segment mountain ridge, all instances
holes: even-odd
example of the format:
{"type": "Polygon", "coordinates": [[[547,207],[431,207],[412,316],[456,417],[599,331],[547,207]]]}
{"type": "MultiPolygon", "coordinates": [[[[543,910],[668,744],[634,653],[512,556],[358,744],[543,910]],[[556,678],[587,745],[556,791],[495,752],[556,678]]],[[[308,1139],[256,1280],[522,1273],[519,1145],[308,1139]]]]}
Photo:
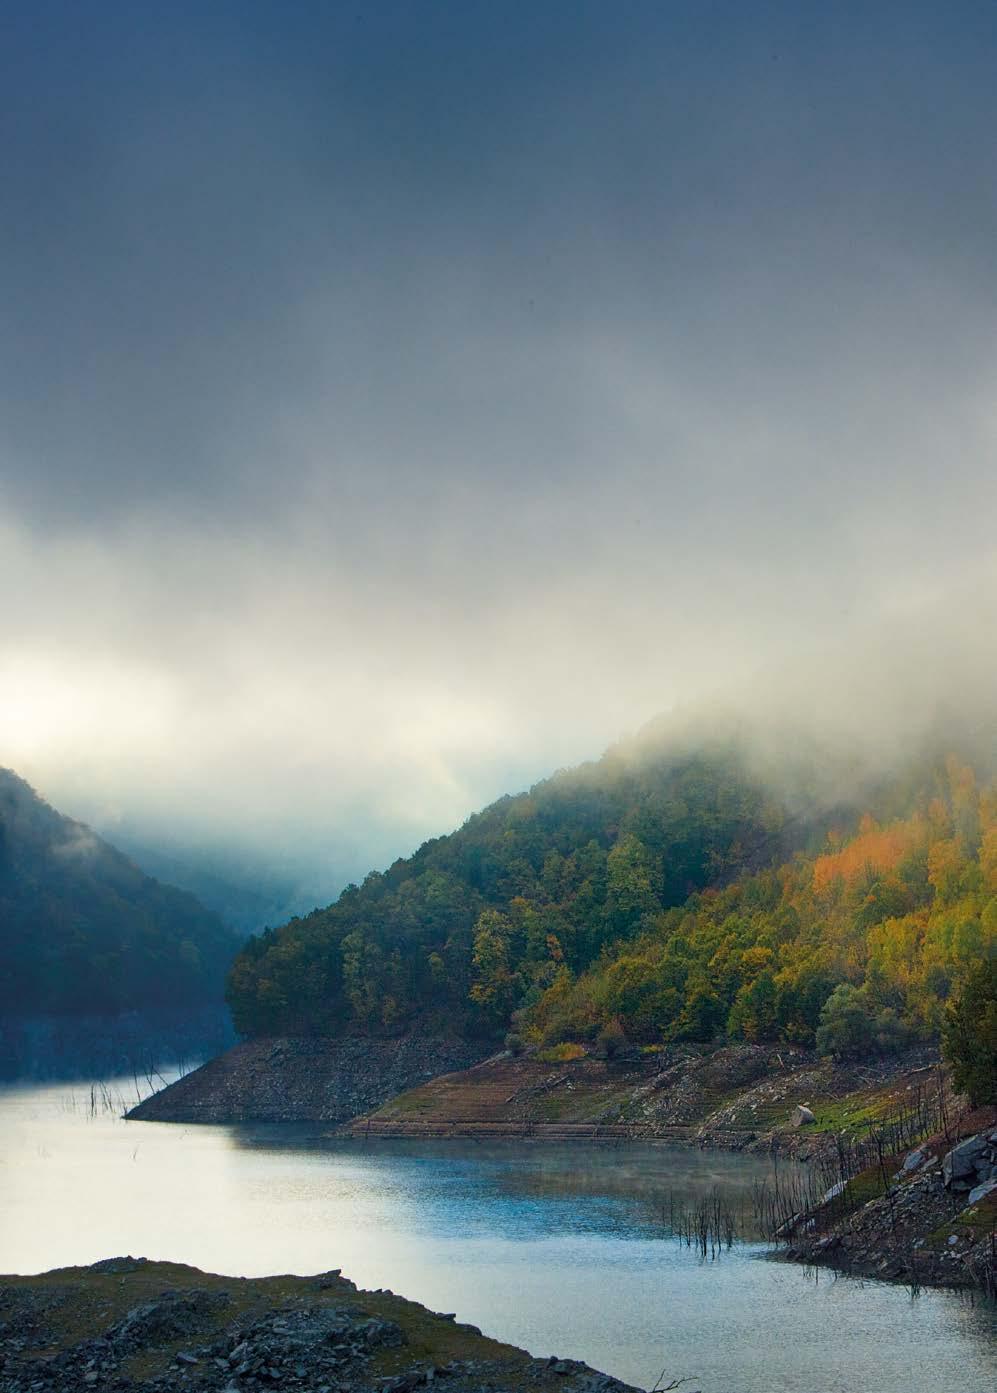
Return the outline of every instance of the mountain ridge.
{"type": "Polygon", "coordinates": [[[84,823],[60,814],[14,771],[0,767],[0,944],[5,970],[0,989],[0,1005],[9,1012],[109,1012],[147,1006],[189,1006],[220,999],[225,972],[238,945],[237,936],[191,894],[156,880],[84,823]]]}

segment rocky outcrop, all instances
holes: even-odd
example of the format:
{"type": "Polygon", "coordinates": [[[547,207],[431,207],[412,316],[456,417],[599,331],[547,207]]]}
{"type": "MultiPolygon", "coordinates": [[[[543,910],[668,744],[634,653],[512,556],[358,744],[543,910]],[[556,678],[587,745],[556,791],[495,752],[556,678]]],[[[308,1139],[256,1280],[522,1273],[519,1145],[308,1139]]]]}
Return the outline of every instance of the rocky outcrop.
{"type": "Polygon", "coordinates": [[[240,1044],[142,1102],[127,1114],[133,1120],[195,1123],[288,1122],[343,1122],[377,1107],[396,1094],[451,1071],[465,1068],[482,1058],[483,1047],[463,1040],[409,1036],[394,1040],[295,1038],[259,1039],[240,1044]]]}
{"type": "Polygon", "coordinates": [[[946,1153],[942,1161],[942,1177],[946,1188],[956,1191],[971,1191],[981,1183],[989,1180],[997,1174],[997,1130],[989,1133],[982,1132],[963,1141],[946,1153]]]}
{"type": "Polygon", "coordinates": [[[122,1258],[33,1277],[0,1278],[0,1390],[4,1393],[85,1393],[89,1389],[146,1390],[157,1393],[262,1393],[266,1390],[303,1393],[407,1393],[439,1385],[443,1393],[480,1393],[482,1387],[540,1393],[640,1393],[572,1359],[534,1359],[525,1352],[484,1337],[478,1329],[384,1291],[362,1292],[336,1271],[309,1278],[278,1277],[249,1280],[218,1277],[178,1265],[122,1258]]]}
{"type": "Polygon", "coordinates": [[[920,1284],[974,1287],[997,1296],[997,1178],[991,1178],[997,1164],[997,1133],[992,1116],[984,1127],[953,1145],[942,1136],[929,1138],[901,1157],[884,1158],[826,1193],[818,1207],[794,1216],[786,1227],[789,1240],[787,1255],[809,1263],[820,1263],[853,1273],[920,1284]]]}

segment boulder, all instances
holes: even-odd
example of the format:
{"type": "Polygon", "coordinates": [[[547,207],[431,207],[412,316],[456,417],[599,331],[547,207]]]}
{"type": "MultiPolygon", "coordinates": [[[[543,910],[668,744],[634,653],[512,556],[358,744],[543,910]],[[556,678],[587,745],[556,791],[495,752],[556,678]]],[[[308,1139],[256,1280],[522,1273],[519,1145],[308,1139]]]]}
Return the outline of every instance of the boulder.
{"type": "Polygon", "coordinates": [[[791,1116],[792,1125],[797,1128],[804,1125],[814,1124],[816,1121],[815,1115],[808,1106],[800,1104],[795,1107],[791,1116]]]}
{"type": "Polygon", "coordinates": [[[950,1187],[953,1181],[964,1180],[975,1175],[976,1163],[982,1160],[988,1147],[988,1137],[981,1133],[960,1143],[944,1156],[942,1163],[942,1172],[945,1185],[950,1187]]]}
{"type": "Polygon", "coordinates": [[[968,1196],[968,1205],[972,1206],[977,1204],[989,1194],[997,1190],[997,1179],[988,1179],[971,1190],[968,1196]]]}

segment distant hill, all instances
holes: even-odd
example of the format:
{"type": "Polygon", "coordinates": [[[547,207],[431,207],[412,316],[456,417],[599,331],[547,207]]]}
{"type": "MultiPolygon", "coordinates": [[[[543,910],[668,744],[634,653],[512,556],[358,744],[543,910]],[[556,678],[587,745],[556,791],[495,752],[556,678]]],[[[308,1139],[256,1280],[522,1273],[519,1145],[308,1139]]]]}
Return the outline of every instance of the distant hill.
{"type": "Polygon", "coordinates": [[[334,905],[249,940],[233,965],[226,993],[240,1034],[389,1034],[412,1027],[500,1040],[511,1025],[519,1043],[558,1049],[602,1036],[609,1050],[630,1043],[736,1038],[813,1044],[827,1005],[831,1019],[820,1045],[873,1051],[936,1034],[946,1000],[974,961],[997,946],[997,799],[960,760],[929,753],[876,780],[786,733],[779,758],[737,738],[676,740],[657,727],[608,751],[599,761],[554,775],[522,795],[500,799],[457,830],[345,891],[334,905]]]}
{"type": "Polygon", "coordinates": [[[137,835],[126,825],[111,832],[114,843],[144,871],[159,880],[189,892],[242,937],[271,925],[283,923],[296,914],[310,911],[320,899],[318,895],[306,896],[297,889],[293,876],[280,877],[246,855],[244,862],[211,848],[192,848],[186,845],[154,844],[149,830],[137,835]]]}
{"type": "Polygon", "coordinates": [[[165,1006],[189,1006],[220,1000],[226,970],[239,943],[236,935],[191,895],[153,879],[84,824],[60,815],[14,773],[0,768],[0,1010],[7,1012],[90,1012],[165,1006]]]}

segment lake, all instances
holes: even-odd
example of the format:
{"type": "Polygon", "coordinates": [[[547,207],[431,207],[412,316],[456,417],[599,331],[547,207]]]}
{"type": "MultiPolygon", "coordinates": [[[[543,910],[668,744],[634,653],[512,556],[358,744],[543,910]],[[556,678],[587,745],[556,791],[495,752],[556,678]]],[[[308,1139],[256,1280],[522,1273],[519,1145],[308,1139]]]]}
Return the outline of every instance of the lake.
{"type": "Polygon", "coordinates": [[[959,1295],[927,1291],[914,1298],[903,1288],[819,1274],[766,1259],[764,1245],[748,1242],[705,1261],[669,1233],[670,1206],[720,1189],[734,1207],[748,1208],[752,1186],[770,1173],[767,1160],[669,1147],[344,1141],[324,1134],[321,1127],[190,1127],[121,1121],[114,1109],[136,1100],[132,1080],[93,1092],[79,1084],[0,1089],[0,1271],[30,1273],[125,1253],[180,1261],[225,1274],[310,1273],[338,1267],[361,1287],[387,1287],[536,1353],[578,1358],[647,1388],[664,1372],[708,1393],[991,1393],[997,1383],[997,1308],[959,1295]]]}

